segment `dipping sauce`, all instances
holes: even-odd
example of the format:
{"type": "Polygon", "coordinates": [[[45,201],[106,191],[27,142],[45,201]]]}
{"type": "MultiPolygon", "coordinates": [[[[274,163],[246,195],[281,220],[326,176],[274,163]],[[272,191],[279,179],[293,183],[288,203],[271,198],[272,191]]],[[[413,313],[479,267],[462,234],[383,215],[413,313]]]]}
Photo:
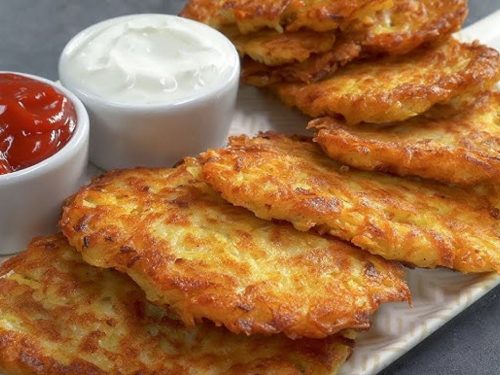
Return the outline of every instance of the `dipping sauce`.
{"type": "Polygon", "coordinates": [[[75,109],[69,99],[47,84],[24,76],[7,73],[0,73],[0,174],[10,173],[33,165],[53,155],[65,145],[71,137],[76,125],[77,118],[75,109]]]}
{"type": "Polygon", "coordinates": [[[116,18],[95,25],[81,33],[70,42],[61,59],[60,66],[61,77],[84,94],[102,97],[110,101],[125,104],[155,104],[175,102],[196,95],[228,78],[234,68],[234,47],[220,35],[213,35],[218,32],[194,21],[168,15],[144,14],[116,18]]]}

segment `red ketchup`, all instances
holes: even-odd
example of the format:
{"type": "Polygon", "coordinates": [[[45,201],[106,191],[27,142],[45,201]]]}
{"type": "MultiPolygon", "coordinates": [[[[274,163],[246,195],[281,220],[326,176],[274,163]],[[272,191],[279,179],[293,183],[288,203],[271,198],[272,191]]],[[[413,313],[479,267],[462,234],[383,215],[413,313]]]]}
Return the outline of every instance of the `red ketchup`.
{"type": "Polygon", "coordinates": [[[76,126],[77,117],[75,109],[70,100],[51,86],[45,83],[19,75],[6,73],[0,73],[0,175],[16,171],[34,165],[56,153],[68,142],[76,126]]]}

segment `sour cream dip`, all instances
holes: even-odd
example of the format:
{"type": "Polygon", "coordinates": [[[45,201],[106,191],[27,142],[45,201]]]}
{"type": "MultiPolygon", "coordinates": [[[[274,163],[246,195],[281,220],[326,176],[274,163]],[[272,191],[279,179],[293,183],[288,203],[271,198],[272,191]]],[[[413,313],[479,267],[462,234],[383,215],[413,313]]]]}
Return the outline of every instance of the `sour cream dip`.
{"type": "Polygon", "coordinates": [[[101,97],[115,103],[138,105],[175,103],[190,98],[198,96],[228,80],[234,71],[235,59],[234,47],[216,31],[196,22],[178,17],[158,14],[141,14],[116,18],[96,24],[78,35],[68,44],[61,57],[59,68],[61,80],[85,95],[101,97]]]}
{"type": "Polygon", "coordinates": [[[240,58],[234,46],[227,37],[207,25],[176,16],[156,14],[137,14],[107,20],[83,30],[70,40],[62,51],[59,61],[59,78],[62,86],[73,92],[86,106],[90,120],[90,160],[102,169],[119,169],[139,166],[150,167],[169,167],[189,155],[196,155],[210,148],[220,147],[226,143],[235,110],[240,76],[240,58]]]}

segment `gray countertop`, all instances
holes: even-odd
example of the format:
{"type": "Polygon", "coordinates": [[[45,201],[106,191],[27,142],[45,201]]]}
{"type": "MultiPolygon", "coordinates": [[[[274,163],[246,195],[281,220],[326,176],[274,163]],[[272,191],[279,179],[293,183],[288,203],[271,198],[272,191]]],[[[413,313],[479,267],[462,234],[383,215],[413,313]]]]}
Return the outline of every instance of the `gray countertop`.
{"type": "MultiPolygon", "coordinates": [[[[93,23],[108,18],[131,13],[177,13],[185,1],[173,0],[19,0],[0,0],[0,70],[10,70],[31,73],[53,79],[57,79],[57,59],[64,45],[74,34],[93,23]]],[[[381,375],[428,375],[435,374],[446,375],[450,374],[465,375],[500,375],[500,286],[446,325],[380,374],[381,375]]],[[[473,23],[500,8],[500,0],[470,0],[470,14],[467,24],[473,23]]]]}

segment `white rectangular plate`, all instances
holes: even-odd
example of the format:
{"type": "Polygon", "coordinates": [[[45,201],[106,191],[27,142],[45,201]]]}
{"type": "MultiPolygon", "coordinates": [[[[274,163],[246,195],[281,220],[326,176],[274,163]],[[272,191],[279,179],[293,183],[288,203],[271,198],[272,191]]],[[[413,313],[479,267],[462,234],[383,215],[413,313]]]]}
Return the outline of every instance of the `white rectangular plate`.
{"type": "MultiPolygon", "coordinates": [[[[374,375],[397,359],[498,285],[500,285],[500,277],[496,275],[466,275],[446,270],[417,270],[408,270],[408,278],[413,300],[412,308],[405,304],[385,304],[376,315],[371,329],[360,335],[356,342],[354,353],[342,369],[341,375],[374,375]]],[[[286,107],[269,93],[249,87],[241,87],[237,112],[230,134],[255,134],[260,131],[270,130],[294,134],[310,134],[305,129],[308,118],[286,107]]],[[[490,16],[461,31],[457,36],[461,40],[469,42],[478,39],[483,43],[500,50],[500,28],[496,26],[500,21],[500,10],[490,16]]]]}
{"type": "MultiPolygon", "coordinates": [[[[486,275],[465,275],[445,270],[408,270],[408,279],[413,298],[412,308],[405,304],[385,304],[375,316],[372,327],[369,331],[362,333],[356,341],[355,351],[341,371],[341,375],[374,375],[407,352],[432,333],[494,288],[500,284],[500,277],[492,274],[486,275]]],[[[296,111],[289,109],[267,92],[244,86],[240,90],[237,112],[232,123],[231,134],[255,134],[260,131],[269,130],[293,134],[308,134],[305,127],[309,119],[296,111]]],[[[466,41],[477,39],[500,50],[500,28],[496,27],[500,20],[500,10],[490,16],[460,32],[458,37],[466,41]]],[[[89,167],[89,173],[93,175],[99,172],[95,167],[89,167]]]]}

